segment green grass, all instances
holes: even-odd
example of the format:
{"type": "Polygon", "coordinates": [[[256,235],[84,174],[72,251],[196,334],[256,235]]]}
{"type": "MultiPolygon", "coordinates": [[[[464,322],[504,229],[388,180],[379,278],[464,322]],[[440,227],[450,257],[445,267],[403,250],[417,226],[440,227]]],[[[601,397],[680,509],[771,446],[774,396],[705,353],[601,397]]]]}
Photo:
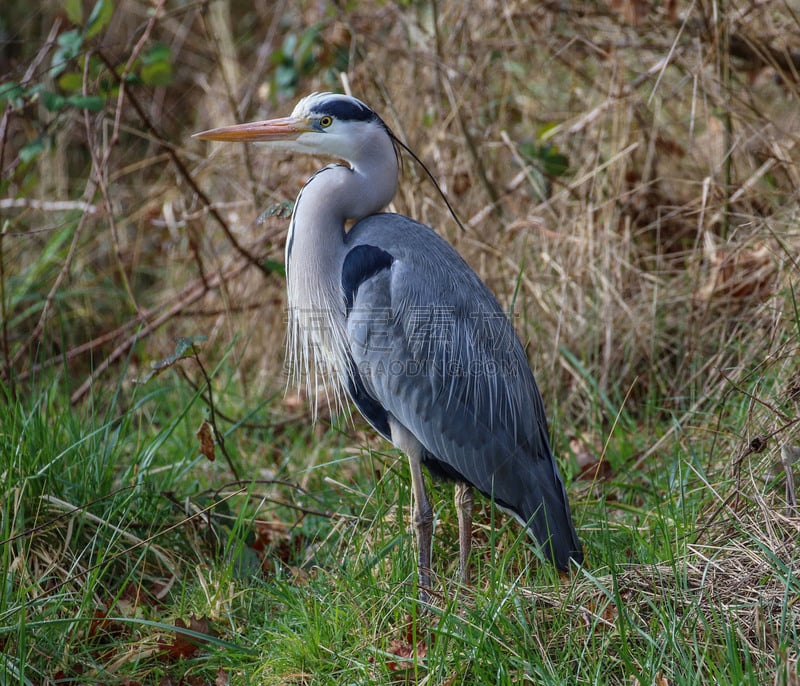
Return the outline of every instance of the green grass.
{"type": "MultiPolygon", "coordinates": [[[[796,600],[800,591],[788,528],[773,507],[779,477],[747,493],[732,468],[720,470],[710,451],[721,449],[719,440],[704,432],[677,432],[652,463],[632,474],[624,470],[650,435],[612,434],[605,449],[614,469],[602,482],[574,482],[569,489],[587,552],[587,565],[567,580],[537,561],[537,553],[519,528],[481,500],[476,516],[473,589],[457,586],[455,516],[450,485],[433,483],[436,518],[434,567],[439,576],[434,610],[425,614],[416,602],[414,545],[409,525],[410,484],[404,459],[383,445],[353,450],[353,437],[332,428],[312,436],[306,422],[285,425],[277,436],[269,427],[277,400],[248,418],[261,426],[230,426],[225,446],[251,483],[234,482],[225,463],[200,457],[194,430],[207,410],[198,392],[171,369],[142,386],[129,385],[125,373],[113,392],[73,409],[61,375],[43,376],[31,398],[5,398],[2,420],[2,594],[0,598],[0,673],[3,683],[160,683],[165,679],[212,684],[220,673],[234,683],[308,683],[564,684],[581,683],[762,684],[777,678],[799,641],[796,600]],[[246,454],[260,442],[269,443],[274,462],[266,472],[262,453],[246,454]],[[177,630],[179,620],[204,636],[197,647],[177,630]]],[[[237,416],[241,395],[224,360],[211,378],[216,406],[237,416]]],[[[719,433],[738,432],[754,413],[746,395],[720,407],[719,433]]]]}

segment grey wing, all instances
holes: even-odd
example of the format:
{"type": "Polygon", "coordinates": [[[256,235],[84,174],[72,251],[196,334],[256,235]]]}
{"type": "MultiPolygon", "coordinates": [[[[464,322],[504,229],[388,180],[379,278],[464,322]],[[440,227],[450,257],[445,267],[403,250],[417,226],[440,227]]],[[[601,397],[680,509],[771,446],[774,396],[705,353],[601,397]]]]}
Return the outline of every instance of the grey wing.
{"type": "Polygon", "coordinates": [[[566,567],[570,557],[579,561],[580,547],[571,520],[564,487],[549,446],[543,405],[524,352],[511,324],[488,289],[447,243],[426,227],[396,215],[378,215],[394,222],[404,220],[401,231],[389,232],[376,221],[373,231],[368,221],[355,227],[342,279],[347,305],[347,333],[352,361],[348,387],[360,410],[379,431],[389,438],[388,417],[392,417],[413,433],[427,451],[422,462],[435,474],[470,483],[526,524],[560,567],[566,567]]]}

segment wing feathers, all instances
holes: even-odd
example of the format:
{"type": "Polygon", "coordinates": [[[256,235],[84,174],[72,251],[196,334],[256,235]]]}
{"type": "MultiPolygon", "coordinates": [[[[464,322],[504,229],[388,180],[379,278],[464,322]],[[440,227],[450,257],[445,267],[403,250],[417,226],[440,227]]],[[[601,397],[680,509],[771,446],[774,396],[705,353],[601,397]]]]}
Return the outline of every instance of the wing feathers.
{"type": "Polygon", "coordinates": [[[426,449],[423,462],[435,474],[468,482],[525,523],[559,567],[566,568],[570,557],[579,562],[582,556],[570,515],[564,487],[549,446],[543,404],[522,347],[508,319],[488,289],[452,248],[430,229],[398,215],[376,215],[360,222],[348,235],[348,241],[355,244],[345,260],[342,281],[348,313],[347,334],[357,378],[353,399],[368,419],[383,435],[380,424],[391,416],[411,431],[426,449]],[[394,231],[386,225],[403,222],[394,231]],[[384,414],[376,418],[375,406],[384,414]]]}

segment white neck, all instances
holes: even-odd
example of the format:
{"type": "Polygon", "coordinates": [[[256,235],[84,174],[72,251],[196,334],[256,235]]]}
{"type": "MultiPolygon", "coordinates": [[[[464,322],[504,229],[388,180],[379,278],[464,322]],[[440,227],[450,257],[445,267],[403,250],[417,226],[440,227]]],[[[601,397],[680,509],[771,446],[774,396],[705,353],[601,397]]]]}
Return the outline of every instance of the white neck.
{"type": "Polygon", "coordinates": [[[305,375],[308,393],[316,395],[321,385],[324,390],[329,381],[333,381],[333,395],[337,400],[341,392],[337,380],[346,367],[345,324],[345,308],[341,285],[341,272],[345,254],[345,221],[359,219],[382,210],[396,194],[398,168],[391,139],[383,130],[374,135],[368,137],[349,161],[351,166],[333,165],[318,171],[304,186],[296,201],[286,247],[286,266],[289,318],[288,355],[297,381],[305,375]]]}

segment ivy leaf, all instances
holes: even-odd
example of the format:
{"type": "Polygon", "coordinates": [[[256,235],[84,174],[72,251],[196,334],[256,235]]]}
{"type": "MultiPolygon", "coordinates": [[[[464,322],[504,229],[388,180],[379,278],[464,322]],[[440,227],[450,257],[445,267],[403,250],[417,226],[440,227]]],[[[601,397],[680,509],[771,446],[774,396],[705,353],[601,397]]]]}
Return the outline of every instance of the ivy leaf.
{"type": "Polygon", "coordinates": [[[67,16],[70,21],[77,26],[81,26],[83,22],[83,9],[81,0],[65,0],[64,4],[64,8],[67,16]]]}
{"type": "Polygon", "coordinates": [[[110,0],[98,0],[91,13],[85,27],[86,37],[90,38],[98,34],[110,21],[113,15],[114,8],[110,0]]]}
{"type": "Polygon", "coordinates": [[[173,80],[173,72],[171,59],[172,55],[169,46],[162,44],[154,44],[142,58],[142,66],[140,70],[140,77],[145,84],[151,86],[166,86],[171,84],[173,80]]]}
{"type": "Polygon", "coordinates": [[[24,163],[30,162],[40,155],[46,148],[45,142],[43,138],[38,138],[26,144],[19,150],[19,158],[24,163]]]}
{"type": "Polygon", "coordinates": [[[57,47],[53,54],[51,62],[51,72],[54,77],[65,71],[70,61],[76,57],[80,52],[83,44],[83,36],[80,30],[74,29],[58,35],[57,42],[57,47]]]}
{"type": "Polygon", "coordinates": [[[103,110],[106,101],[101,96],[81,95],[73,95],[66,98],[66,104],[81,109],[86,109],[95,112],[99,112],[103,110]]]}

